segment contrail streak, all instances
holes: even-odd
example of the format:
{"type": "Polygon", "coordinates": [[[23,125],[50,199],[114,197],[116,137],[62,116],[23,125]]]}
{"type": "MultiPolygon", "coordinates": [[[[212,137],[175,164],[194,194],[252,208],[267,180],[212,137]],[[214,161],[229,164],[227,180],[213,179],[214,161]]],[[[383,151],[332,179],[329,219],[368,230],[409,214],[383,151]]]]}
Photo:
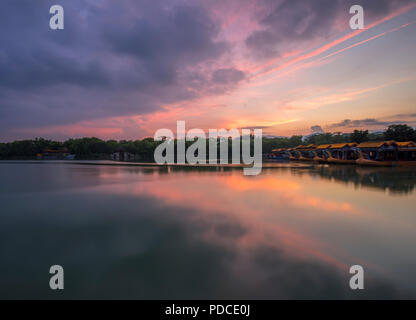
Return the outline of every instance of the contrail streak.
{"type": "Polygon", "coordinates": [[[252,76],[251,79],[254,79],[260,76],[262,76],[281,70],[301,61],[303,61],[317,56],[338,45],[378,25],[394,18],[416,7],[416,3],[414,3],[396,11],[385,17],[376,21],[369,25],[364,29],[355,31],[351,33],[333,41],[309,53],[302,55],[291,60],[281,65],[266,71],[257,74],[252,76]]]}

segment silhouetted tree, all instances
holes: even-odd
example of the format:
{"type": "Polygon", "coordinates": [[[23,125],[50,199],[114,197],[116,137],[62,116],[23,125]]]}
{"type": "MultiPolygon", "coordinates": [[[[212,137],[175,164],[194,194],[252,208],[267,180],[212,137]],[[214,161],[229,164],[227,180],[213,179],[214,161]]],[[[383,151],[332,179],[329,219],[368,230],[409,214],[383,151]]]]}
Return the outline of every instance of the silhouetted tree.
{"type": "MultiPolygon", "coordinates": [[[[71,154],[75,154],[80,159],[106,159],[111,154],[117,151],[124,151],[139,155],[142,160],[152,161],[154,156],[154,150],[163,141],[156,141],[152,138],[145,138],[141,140],[120,140],[122,141],[110,140],[106,141],[93,137],[87,137],[76,139],[69,139],[63,142],[48,140],[41,138],[37,138],[33,140],[24,140],[5,143],[0,143],[0,159],[24,159],[36,157],[36,154],[41,153],[47,149],[59,149],[64,147],[68,149],[71,154]]],[[[332,144],[346,142],[349,140],[358,143],[369,140],[374,141],[388,140],[405,141],[416,140],[416,131],[407,125],[393,125],[388,128],[384,134],[376,133],[370,133],[367,131],[356,130],[350,135],[339,133],[325,133],[309,136],[304,142],[299,134],[291,137],[277,137],[263,138],[263,153],[268,153],[277,148],[291,148],[299,145],[312,144],[332,144]]],[[[231,160],[232,148],[231,139],[228,144],[229,156],[231,160]]],[[[193,144],[193,141],[186,141],[186,148],[193,144]]],[[[208,149],[208,139],[207,142],[207,151],[208,149]]],[[[217,146],[219,149],[219,140],[217,146]]]]}
{"type": "Polygon", "coordinates": [[[397,125],[390,125],[386,131],[385,130],[384,136],[385,140],[406,141],[416,141],[416,131],[412,128],[409,126],[405,124],[401,124],[397,125]]]}
{"type": "Polygon", "coordinates": [[[352,142],[360,143],[365,142],[369,140],[368,133],[369,135],[369,131],[368,130],[362,131],[364,130],[354,130],[354,131],[350,136],[351,143],[352,142]]]}

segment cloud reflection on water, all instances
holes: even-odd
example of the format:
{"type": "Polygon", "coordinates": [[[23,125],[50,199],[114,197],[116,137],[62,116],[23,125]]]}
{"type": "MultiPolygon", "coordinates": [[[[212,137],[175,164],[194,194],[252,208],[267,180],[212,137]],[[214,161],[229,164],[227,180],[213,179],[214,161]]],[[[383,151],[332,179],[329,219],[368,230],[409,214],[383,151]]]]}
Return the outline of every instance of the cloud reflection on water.
{"type": "MultiPolygon", "coordinates": [[[[348,200],[355,196],[353,189],[316,179],[313,172],[300,178],[288,170],[277,171],[269,170],[259,177],[249,178],[236,171],[222,173],[177,171],[167,174],[155,169],[62,166],[50,168],[55,175],[45,175],[44,187],[48,181],[73,179],[72,189],[55,182],[54,189],[35,190],[30,181],[23,192],[0,193],[1,201],[7,209],[2,215],[0,251],[4,261],[0,267],[0,297],[132,298],[234,298],[375,298],[409,297],[409,293],[398,283],[378,272],[371,259],[363,259],[345,240],[341,226],[348,230],[356,229],[358,239],[362,234],[357,219],[373,219],[366,207],[348,200]],[[349,275],[346,269],[353,260],[369,267],[364,292],[352,292],[348,286],[349,275]],[[64,265],[66,272],[66,290],[59,296],[47,289],[49,265],[57,263],[64,265]]],[[[2,177],[16,177],[16,167],[8,170],[2,177]]],[[[370,236],[379,235],[367,225],[370,236]]],[[[400,226],[393,225],[394,231],[402,230],[400,226]]],[[[39,165],[31,169],[38,173],[39,165]]],[[[3,180],[3,184],[14,182],[3,180]]]]}

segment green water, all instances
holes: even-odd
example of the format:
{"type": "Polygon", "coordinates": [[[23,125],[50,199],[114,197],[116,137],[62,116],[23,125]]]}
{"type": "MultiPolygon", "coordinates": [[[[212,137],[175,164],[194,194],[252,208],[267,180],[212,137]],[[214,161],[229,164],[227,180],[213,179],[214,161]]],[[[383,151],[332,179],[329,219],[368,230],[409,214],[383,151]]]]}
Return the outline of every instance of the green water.
{"type": "Polygon", "coordinates": [[[416,215],[416,169],[382,168],[363,168],[352,166],[312,166],[263,169],[260,176],[244,176],[241,170],[200,170],[82,165],[48,163],[34,164],[22,163],[0,163],[0,199],[1,203],[0,246],[0,298],[53,298],[214,299],[343,298],[349,299],[370,298],[410,298],[416,296],[416,215]],[[349,266],[359,264],[365,269],[365,290],[352,291],[349,286],[349,266]],[[49,288],[49,267],[56,264],[64,267],[65,290],[55,292],[49,288]]]}

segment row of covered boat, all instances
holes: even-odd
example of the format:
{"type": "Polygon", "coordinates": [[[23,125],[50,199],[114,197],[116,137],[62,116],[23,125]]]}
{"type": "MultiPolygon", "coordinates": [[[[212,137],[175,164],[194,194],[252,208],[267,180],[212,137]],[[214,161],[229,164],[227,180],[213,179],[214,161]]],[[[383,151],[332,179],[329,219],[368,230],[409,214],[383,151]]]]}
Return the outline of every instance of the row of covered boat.
{"type": "Polygon", "coordinates": [[[416,143],[411,141],[407,142],[385,141],[379,142],[344,143],[317,145],[312,144],[306,145],[301,145],[294,148],[282,148],[272,150],[271,157],[272,160],[311,161],[321,163],[346,164],[353,164],[373,166],[416,166],[416,143]]]}

